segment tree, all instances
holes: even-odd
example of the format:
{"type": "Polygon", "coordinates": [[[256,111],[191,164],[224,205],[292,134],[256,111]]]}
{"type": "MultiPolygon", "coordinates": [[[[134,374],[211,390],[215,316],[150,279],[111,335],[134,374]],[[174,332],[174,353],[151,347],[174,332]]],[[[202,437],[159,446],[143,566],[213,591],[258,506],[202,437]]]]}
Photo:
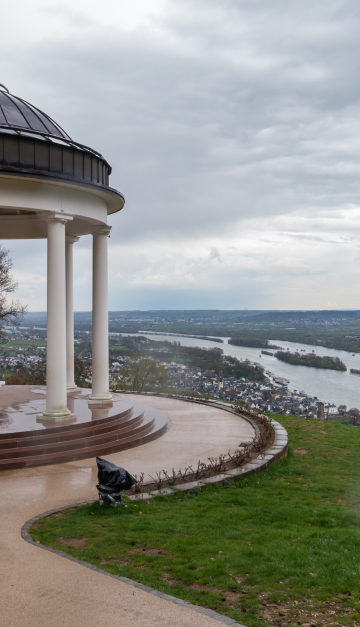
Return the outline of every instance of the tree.
{"type": "Polygon", "coordinates": [[[123,380],[123,384],[119,386],[123,389],[129,388],[134,391],[141,392],[145,390],[152,391],[158,390],[167,386],[169,380],[169,376],[166,370],[159,361],[147,356],[142,356],[132,359],[128,359],[125,366],[121,371],[121,373],[123,380]]]}
{"type": "Polygon", "coordinates": [[[4,323],[19,323],[23,317],[27,309],[27,306],[21,305],[18,300],[9,300],[9,294],[12,294],[17,289],[18,285],[11,274],[10,271],[13,265],[13,262],[9,255],[9,251],[0,244],[0,340],[4,341],[6,337],[3,327],[4,323]]]}
{"type": "Polygon", "coordinates": [[[27,368],[23,365],[16,366],[15,372],[6,379],[6,385],[46,385],[46,361],[43,359],[31,365],[31,368],[27,368]]]}
{"type": "Polygon", "coordinates": [[[74,374],[75,384],[80,388],[87,388],[92,387],[87,379],[89,377],[89,373],[84,362],[78,357],[75,357],[74,364],[74,374]]]}
{"type": "MultiPolygon", "coordinates": [[[[32,364],[30,368],[26,368],[23,364],[16,366],[15,370],[6,380],[6,385],[46,385],[46,359],[41,360],[32,364]]],[[[75,371],[74,373],[76,386],[86,388],[91,387],[89,382],[85,380],[88,376],[88,372],[84,363],[81,359],[75,357],[75,371]]]]}
{"type": "Polygon", "coordinates": [[[241,337],[237,338],[230,338],[228,341],[229,344],[238,346],[249,347],[254,347],[263,348],[270,347],[267,339],[258,338],[252,337],[241,337]]]}

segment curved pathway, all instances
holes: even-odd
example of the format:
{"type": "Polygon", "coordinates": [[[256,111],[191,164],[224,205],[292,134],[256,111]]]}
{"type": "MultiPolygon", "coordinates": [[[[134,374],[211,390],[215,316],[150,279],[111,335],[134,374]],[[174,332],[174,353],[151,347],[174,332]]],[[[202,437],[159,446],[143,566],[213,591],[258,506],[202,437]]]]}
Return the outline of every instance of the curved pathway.
{"type": "MultiPolygon", "coordinates": [[[[21,539],[21,527],[30,519],[43,512],[97,498],[95,487],[97,476],[95,459],[49,466],[0,472],[0,553],[1,611],[2,623],[10,627],[168,627],[215,627],[220,622],[185,607],[178,606],[163,599],[103,575],[50,552],[38,549],[21,539]]],[[[139,475],[142,470],[147,475],[163,469],[170,471],[173,467],[177,470],[189,464],[195,465],[201,459],[235,450],[241,442],[250,441],[254,434],[252,426],[244,419],[216,408],[171,399],[133,395],[132,398],[164,412],[172,422],[171,429],[159,439],[138,447],[106,456],[110,460],[139,475]]]]}

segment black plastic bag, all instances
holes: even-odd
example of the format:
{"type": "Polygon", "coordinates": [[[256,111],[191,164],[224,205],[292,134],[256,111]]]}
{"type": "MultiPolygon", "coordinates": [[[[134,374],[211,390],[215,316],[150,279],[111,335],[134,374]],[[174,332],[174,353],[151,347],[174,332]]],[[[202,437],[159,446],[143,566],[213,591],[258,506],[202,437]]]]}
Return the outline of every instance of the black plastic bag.
{"type": "Polygon", "coordinates": [[[115,491],[118,490],[124,490],[129,489],[138,482],[133,476],[124,469],[115,465],[110,462],[97,457],[96,460],[98,468],[98,481],[100,485],[115,491]]]}

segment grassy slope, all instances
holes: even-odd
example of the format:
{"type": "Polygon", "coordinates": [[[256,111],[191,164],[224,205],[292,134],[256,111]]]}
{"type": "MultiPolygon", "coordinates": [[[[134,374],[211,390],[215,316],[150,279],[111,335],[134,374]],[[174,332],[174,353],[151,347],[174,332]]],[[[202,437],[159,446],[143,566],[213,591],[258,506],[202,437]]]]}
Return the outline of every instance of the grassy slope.
{"type": "Polygon", "coordinates": [[[196,494],[156,498],[142,504],[130,502],[127,510],[101,508],[96,504],[69,510],[60,518],[52,517],[38,523],[32,533],[34,539],[62,550],[116,574],[126,576],[158,589],[225,614],[248,626],[290,624],[360,624],[359,563],[360,537],[359,531],[360,467],[360,429],[291,417],[277,416],[278,420],[288,429],[291,447],[288,458],[262,474],[246,480],[240,479],[226,486],[208,486],[196,494]],[[65,543],[68,538],[88,538],[84,547],[73,547],[65,543]],[[302,455],[298,450],[308,451],[302,455]]]}

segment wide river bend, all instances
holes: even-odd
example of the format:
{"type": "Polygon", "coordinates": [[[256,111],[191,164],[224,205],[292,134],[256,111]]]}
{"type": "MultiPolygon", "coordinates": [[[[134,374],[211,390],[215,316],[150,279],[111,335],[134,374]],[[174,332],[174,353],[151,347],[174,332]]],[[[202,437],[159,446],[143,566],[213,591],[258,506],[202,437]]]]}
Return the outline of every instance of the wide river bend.
{"type": "MultiPolygon", "coordinates": [[[[166,335],[141,332],[139,333],[153,340],[164,341],[178,341],[184,346],[213,348],[218,347],[223,349],[224,353],[240,359],[247,359],[260,364],[275,375],[291,380],[288,389],[302,391],[311,396],[316,396],[320,401],[332,403],[336,405],[345,404],[348,408],[355,407],[360,408],[360,376],[350,375],[350,368],[360,369],[360,354],[356,352],[354,356],[348,352],[305,344],[288,342],[281,340],[271,340],[270,343],[280,346],[285,349],[289,348],[291,352],[305,350],[303,354],[315,351],[316,355],[322,356],[326,355],[338,357],[344,362],[348,370],[344,372],[301,366],[290,365],[277,359],[273,356],[261,355],[261,349],[234,346],[227,343],[229,338],[223,338],[224,344],[212,341],[172,334],[166,335]]],[[[123,334],[127,335],[139,335],[137,334],[123,334]]]]}

